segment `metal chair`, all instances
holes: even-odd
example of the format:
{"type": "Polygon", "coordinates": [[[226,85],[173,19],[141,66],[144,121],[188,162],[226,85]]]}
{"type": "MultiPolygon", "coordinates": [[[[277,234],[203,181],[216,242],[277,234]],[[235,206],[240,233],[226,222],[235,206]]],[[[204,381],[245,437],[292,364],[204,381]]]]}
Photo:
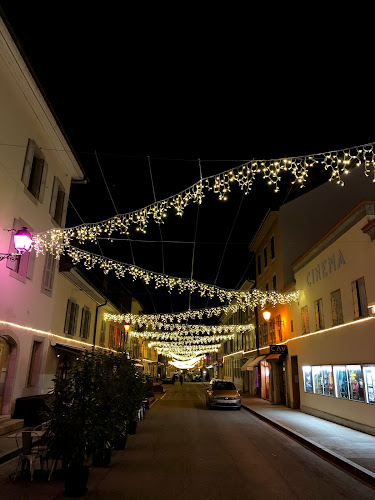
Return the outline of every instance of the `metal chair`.
{"type": "Polygon", "coordinates": [[[19,472],[23,471],[25,466],[28,462],[30,469],[30,475],[31,481],[33,481],[33,477],[36,459],[40,459],[41,468],[43,471],[43,465],[46,460],[46,455],[45,450],[40,447],[39,443],[40,437],[37,432],[29,431],[23,431],[16,434],[15,436],[17,447],[19,451],[19,455],[16,472],[14,478],[16,478],[19,472]]]}

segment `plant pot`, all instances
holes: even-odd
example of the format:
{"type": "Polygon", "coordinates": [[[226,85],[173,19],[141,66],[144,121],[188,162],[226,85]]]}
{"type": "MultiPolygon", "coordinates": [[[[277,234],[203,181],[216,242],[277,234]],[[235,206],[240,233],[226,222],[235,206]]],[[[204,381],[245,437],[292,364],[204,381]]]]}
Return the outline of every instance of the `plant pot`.
{"type": "Polygon", "coordinates": [[[121,450],[125,449],[127,441],[127,434],[124,435],[113,441],[113,448],[116,450],[121,450]]]}
{"type": "Polygon", "coordinates": [[[136,434],[137,426],[137,421],[131,421],[129,424],[128,434],[136,434]]]}
{"type": "Polygon", "coordinates": [[[92,465],[96,467],[105,467],[109,466],[111,458],[111,452],[112,452],[111,448],[106,448],[106,449],[93,455],[92,460],[92,465]]]}
{"type": "Polygon", "coordinates": [[[82,465],[71,465],[66,468],[65,473],[65,484],[64,497],[73,497],[84,496],[87,491],[87,485],[89,473],[89,467],[82,465]]]}

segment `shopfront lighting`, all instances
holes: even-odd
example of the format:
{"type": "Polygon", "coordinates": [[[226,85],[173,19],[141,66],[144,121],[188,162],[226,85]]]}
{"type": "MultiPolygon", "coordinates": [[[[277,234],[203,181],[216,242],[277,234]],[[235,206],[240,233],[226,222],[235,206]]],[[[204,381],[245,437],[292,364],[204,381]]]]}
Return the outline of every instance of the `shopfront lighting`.
{"type": "Polygon", "coordinates": [[[14,242],[14,246],[18,253],[0,253],[0,261],[4,259],[8,259],[9,260],[14,261],[24,253],[30,250],[32,242],[32,236],[25,226],[15,232],[13,238],[14,242]]]}

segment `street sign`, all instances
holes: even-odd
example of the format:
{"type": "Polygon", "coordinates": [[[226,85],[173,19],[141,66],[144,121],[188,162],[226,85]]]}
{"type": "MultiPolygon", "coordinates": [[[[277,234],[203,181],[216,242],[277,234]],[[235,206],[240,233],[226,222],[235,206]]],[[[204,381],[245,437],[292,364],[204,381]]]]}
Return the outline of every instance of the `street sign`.
{"type": "Polygon", "coordinates": [[[283,344],[284,345],[270,345],[270,353],[275,354],[287,354],[288,352],[287,345],[283,344]]]}

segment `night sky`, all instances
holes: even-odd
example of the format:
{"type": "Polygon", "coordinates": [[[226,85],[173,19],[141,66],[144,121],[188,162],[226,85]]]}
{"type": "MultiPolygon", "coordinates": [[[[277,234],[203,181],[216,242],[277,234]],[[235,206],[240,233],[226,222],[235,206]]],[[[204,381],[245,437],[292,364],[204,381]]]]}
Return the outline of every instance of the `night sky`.
{"type": "MultiPolygon", "coordinates": [[[[12,0],[0,3],[89,180],[88,185],[72,185],[67,226],[98,221],[143,207],[154,201],[153,183],[157,200],[179,192],[199,180],[199,158],[203,177],[231,168],[251,159],[268,159],[317,153],[375,141],[375,133],[367,106],[358,104],[364,96],[355,93],[354,88],[341,79],[329,79],[324,71],[306,71],[298,66],[293,50],[284,51],[276,43],[268,53],[241,27],[242,19],[240,13],[235,24],[223,17],[219,23],[203,13],[190,19],[191,13],[169,12],[169,17],[145,7],[118,10],[109,3],[99,8],[84,2],[21,2],[12,0]]],[[[161,229],[151,221],[146,236],[132,231],[130,241],[99,241],[104,255],[154,271],[187,278],[191,275],[193,250],[195,241],[193,278],[227,288],[236,288],[245,278],[254,279],[253,264],[248,245],[268,209],[276,209],[302,192],[299,188],[291,189],[290,179],[286,178],[278,195],[259,178],[248,197],[235,187],[228,202],[219,202],[214,194],[208,195],[198,211],[196,205],[190,205],[182,218],[170,215],[161,229]]],[[[165,312],[187,310],[189,303],[188,295],[182,297],[124,278],[120,284],[110,280],[110,288],[127,290],[140,300],[147,312],[165,312]]],[[[312,188],[327,177],[317,168],[306,189],[312,188]]],[[[191,308],[206,307],[207,300],[192,296],[191,308]]],[[[99,271],[92,278],[98,287],[102,278],[99,271]]],[[[305,57],[314,57],[311,47],[305,57]]],[[[97,247],[86,248],[98,252],[97,247]]]]}

